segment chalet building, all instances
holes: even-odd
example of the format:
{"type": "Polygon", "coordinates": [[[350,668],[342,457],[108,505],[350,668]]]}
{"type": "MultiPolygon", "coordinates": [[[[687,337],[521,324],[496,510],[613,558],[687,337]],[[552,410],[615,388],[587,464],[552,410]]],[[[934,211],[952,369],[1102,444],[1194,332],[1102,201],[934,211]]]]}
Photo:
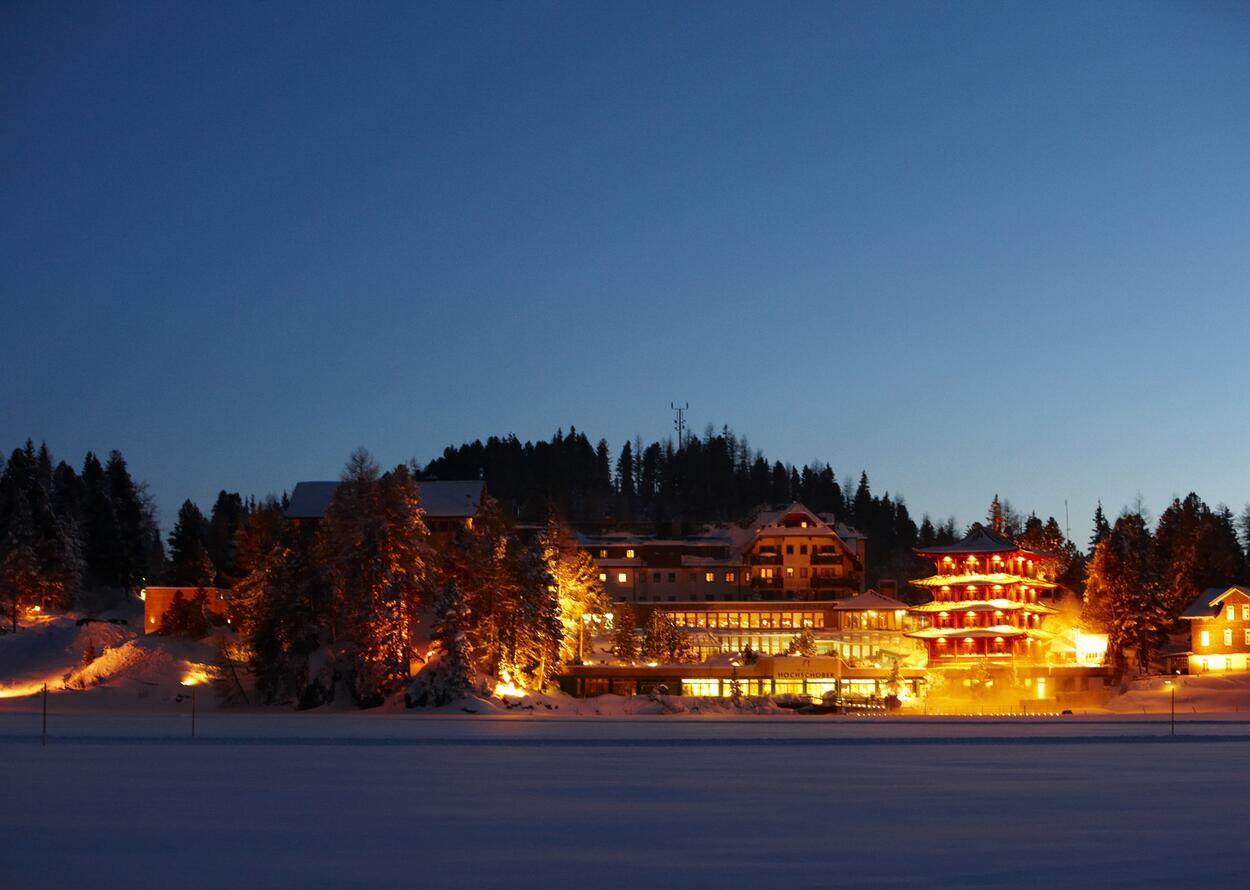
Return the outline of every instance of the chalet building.
{"type": "MultiPolygon", "coordinates": [[[[472,528],[486,486],[481,480],[431,480],[417,483],[425,522],[436,545],[447,543],[458,528],[472,528]]],[[[323,517],[340,483],[332,481],[303,481],[297,483],[291,495],[285,515],[288,520],[297,523],[317,522],[323,517]]]]}
{"type": "Polygon", "coordinates": [[[144,604],[144,633],[153,633],[157,631],[176,594],[181,593],[184,600],[193,601],[202,590],[205,594],[204,608],[225,620],[230,594],[230,590],[213,587],[198,587],[197,586],[147,586],[140,590],[140,597],[144,604]]]}
{"type": "Polygon", "coordinates": [[[1250,671],[1250,587],[1232,586],[1227,588],[1209,588],[1199,595],[1181,615],[1190,623],[1191,649],[1186,653],[1189,673],[1250,671]]]}
{"type": "Polygon", "coordinates": [[[634,607],[639,626],[645,626],[652,611],[663,611],[687,634],[693,650],[701,659],[724,653],[784,654],[805,630],[813,635],[816,655],[838,655],[850,665],[889,667],[894,660],[914,660],[921,653],[918,644],[904,635],[914,626],[905,604],[872,591],[845,599],[830,600],[640,603],[634,607]]]}
{"type": "Polygon", "coordinates": [[[596,562],[607,593],[612,599],[636,602],[785,601],[827,599],[853,595],[863,589],[864,535],[836,522],[832,516],[816,514],[796,502],[783,509],[757,512],[745,526],[710,527],[698,536],[676,539],[624,534],[578,535],[578,542],[596,562]]]}
{"type": "Polygon", "coordinates": [[[1056,557],[1052,554],[1022,548],[1002,534],[974,523],[964,539],[955,543],[916,549],[917,555],[934,560],[935,575],[909,582],[931,594],[931,601],[910,608],[911,615],[924,625],[906,635],[925,643],[930,665],[975,658],[989,661],[1039,663],[1045,660],[1045,643],[1052,636],[1040,628],[1043,618],[1057,611],[1041,600],[1058,586],[1053,580],[1056,557]]]}

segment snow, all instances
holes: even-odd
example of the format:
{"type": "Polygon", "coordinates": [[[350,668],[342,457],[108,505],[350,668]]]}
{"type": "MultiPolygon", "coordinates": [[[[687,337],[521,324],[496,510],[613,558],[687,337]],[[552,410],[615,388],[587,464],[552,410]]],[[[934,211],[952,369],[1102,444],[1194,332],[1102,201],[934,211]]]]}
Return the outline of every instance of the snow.
{"type": "Polygon", "coordinates": [[[283,714],[253,712],[202,714],[194,741],[186,715],[52,715],[50,745],[38,746],[38,714],[0,714],[0,740],[8,767],[0,828],[7,840],[3,875],[6,886],[418,885],[436,887],[491,886],[976,887],[1080,885],[1231,886],[1245,884],[1243,827],[1250,815],[1250,723],[1235,720],[1182,722],[1173,740],[1165,718],[1034,722],[688,718],[585,719],[433,716],[401,712],[283,714]]]}

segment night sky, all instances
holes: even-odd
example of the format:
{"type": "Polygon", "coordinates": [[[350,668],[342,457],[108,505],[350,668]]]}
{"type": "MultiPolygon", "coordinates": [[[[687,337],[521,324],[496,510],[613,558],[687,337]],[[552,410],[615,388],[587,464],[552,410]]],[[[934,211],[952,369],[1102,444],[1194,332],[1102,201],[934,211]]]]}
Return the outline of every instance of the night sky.
{"type": "Polygon", "coordinates": [[[1152,512],[1190,490],[1236,509],[1250,500],[1247,335],[1250,331],[1250,6],[1244,3],[553,4],[8,3],[0,13],[0,286],[3,299],[1,447],[44,438],[59,458],[118,448],[156,496],[166,528],[186,496],[208,509],[219,487],[263,496],[306,478],[336,478],[351,448],[366,445],[383,464],[435,457],[445,445],[494,434],[543,439],[572,424],[618,449],[626,438],[669,435],[671,400],[689,401],[693,429],[728,424],[774,461],[828,460],[840,476],[868,469],[875,492],[903,493],[914,515],[979,519],[994,492],[1045,516],[1071,507],[1073,538],[1084,544],[1097,498],[1113,513],[1141,493],[1152,512]]]}

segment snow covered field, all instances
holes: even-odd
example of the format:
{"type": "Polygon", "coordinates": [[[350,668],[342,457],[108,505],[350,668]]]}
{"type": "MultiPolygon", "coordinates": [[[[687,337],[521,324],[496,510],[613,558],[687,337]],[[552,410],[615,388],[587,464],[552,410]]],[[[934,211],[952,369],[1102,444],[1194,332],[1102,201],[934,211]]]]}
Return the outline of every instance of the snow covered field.
{"type": "Polygon", "coordinates": [[[51,715],[49,747],[39,747],[39,713],[0,713],[0,748],[7,766],[0,829],[7,841],[3,867],[6,887],[283,885],[696,887],[719,886],[1242,886],[1250,876],[1244,827],[1250,820],[1250,723],[1233,720],[1182,720],[1173,740],[1166,717],[1016,721],[656,718],[627,720],[514,717],[442,717],[401,713],[201,714],[193,742],[187,715],[51,715]]]}

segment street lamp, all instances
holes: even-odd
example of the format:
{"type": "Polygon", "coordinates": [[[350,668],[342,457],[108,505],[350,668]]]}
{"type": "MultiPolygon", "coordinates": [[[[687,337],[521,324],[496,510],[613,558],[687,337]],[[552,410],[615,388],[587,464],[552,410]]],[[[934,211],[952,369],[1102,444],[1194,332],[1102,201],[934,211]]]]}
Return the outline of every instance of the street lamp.
{"type": "MultiPolygon", "coordinates": [[[[196,692],[194,683],[184,681],[180,684],[189,688],[189,692],[191,703],[191,736],[195,738],[196,732],[196,692]]],[[[178,695],[177,700],[180,701],[185,693],[178,695]]]]}

